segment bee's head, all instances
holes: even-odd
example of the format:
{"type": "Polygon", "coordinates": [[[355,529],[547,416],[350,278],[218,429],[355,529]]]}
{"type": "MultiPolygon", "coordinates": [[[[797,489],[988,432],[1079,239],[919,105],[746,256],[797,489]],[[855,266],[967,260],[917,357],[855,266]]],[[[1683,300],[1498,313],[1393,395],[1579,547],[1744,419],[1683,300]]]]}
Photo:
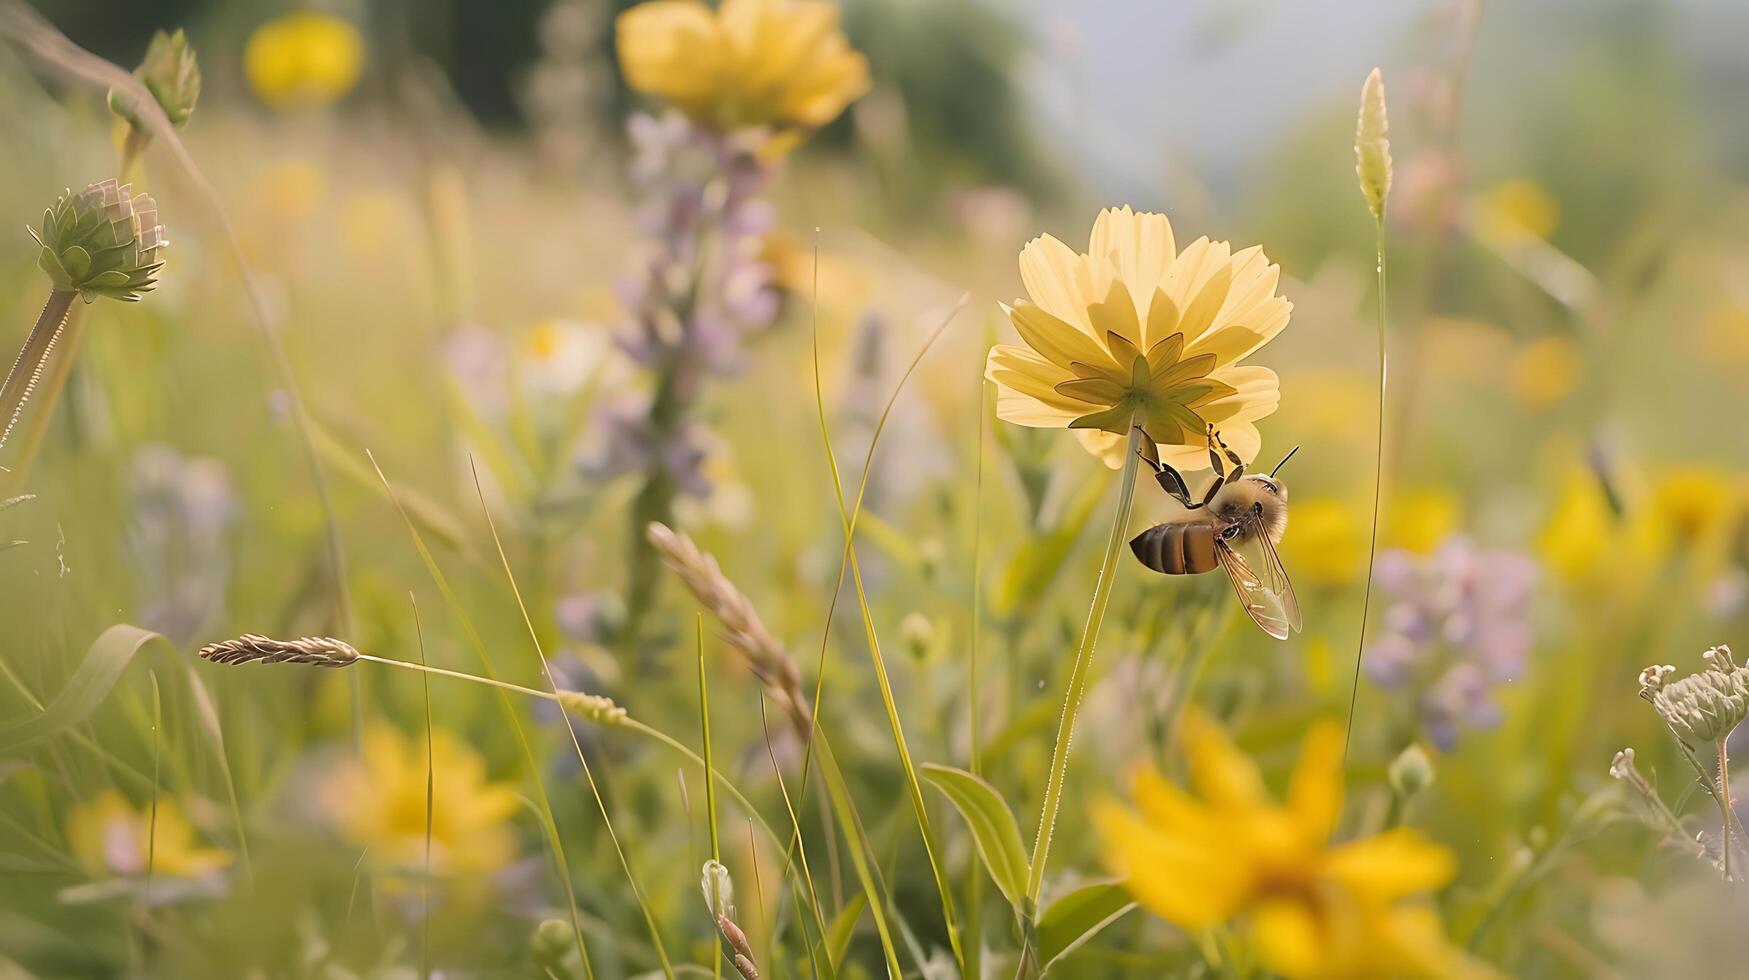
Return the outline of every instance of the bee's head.
{"type": "Polygon", "coordinates": [[[1254,481],[1263,492],[1283,504],[1287,503],[1288,493],[1285,484],[1278,478],[1273,476],[1260,474],[1249,474],[1243,478],[1248,481],[1254,481]]]}

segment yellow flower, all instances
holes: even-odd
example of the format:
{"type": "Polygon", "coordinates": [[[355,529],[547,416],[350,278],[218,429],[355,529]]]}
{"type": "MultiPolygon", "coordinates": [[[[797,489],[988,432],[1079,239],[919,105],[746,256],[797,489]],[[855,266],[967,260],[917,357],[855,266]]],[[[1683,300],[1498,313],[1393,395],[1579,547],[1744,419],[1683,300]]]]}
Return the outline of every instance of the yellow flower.
{"type": "Polygon", "coordinates": [[[1387,523],[1383,534],[1387,544],[1421,554],[1430,554],[1459,526],[1461,510],[1459,502],[1450,494],[1442,490],[1424,489],[1393,494],[1387,503],[1387,523]]]}
{"type": "Polygon", "coordinates": [[[1150,771],[1139,772],[1134,787],[1139,813],[1107,799],[1093,813],[1105,862],[1144,907],[1187,930],[1205,929],[1233,921],[1244,928],[1268,969],[1288,977],[1480,977],[1494,974],[1447,943],[1435,911],[1410,899],[1444,885],[1455,873],[1451,855],[1406,827],[1342,844],[1331,844],[1342,802],[1342,731],[1328,721],[1312,727],[1288,784],[1285,804],[1272,800],[1254,763],[1237,749],[1214,723],[1194,712],[1182,722],[1181,735],[1194,796],[1150,771]]]}
{"type": "Polygon", "coordinates": [[[1294,533],[1284,545],[1289,548],[1296,577],[1312,583],[1335,586],[1352,582],[1364,571],[1368,547],[1368,529],[1364,518],[1336,498],[1322,497],[1295,503],[1293,514],[1294,533]]]}
{"type": "Polygon", "coordinates": [[[1477,207],[1478,232],[1486,238],[1496,241],[1510,241],[1531,238],[1547,240],[1556,228],[1559,218],[1559,205],[1538,183],[1527,178],[1513,178],[1495,185],[1482,194],[1477,207]]]}
{"type": "Polygon", "coordinates": [[[1051,235],[1032,240],[1020,253],[1020,273],[1030,299],[1004,308],[1025,346],[997,345],[990,352],[985,376],[998,386],[998,417],[1023,426],[1073,428],[1084,445],[1114,468],[1120,467],[1132,418],[1157,445],[1161,460],[1183,470],[1207,468],[1206,431],[1211,423],[1235,452],[1249,461],[1258,453],[1262,440],[1254,422],[1275,412],[1279,398],[1278,376],[1267,368],[1238,364],[1285,328],[1293,306],[1275,293],[1279,272],[1257,245],[1234,253],[1228,243],[1199,238],[1177,253],[1171,226],[1163,214],[1133,213],[1128,207],[1102,210],[1094,225],[1087,254],[1079,254],[1051,235]]]}
{"type": "Polygon", "coordinates": [[[1706,549],[1719,544],[1727,531],[1732,530],[1744,511],[1742,481],[1733,474],[1715,467],[1687,465],[1667,467],[1659,475],[1651,493],[1650,510],[1663,539],[1686,548],[1706,549]]]}
{"type": "Polygon", "coordinates": [[[200,877],[229,866],[233,856],[224,850],[196,846],[194,829],[173,799],[159,797],[154,824],[150,802],[136,810],[119,791],[107,790],[88,802],[75,806],[68,817],[67,836],[71,853],[94,875],[140,876],[146,874],[149,856],[153,875],[176,877],[200,877]]]}
{"type": "MultiPolygon", "coordinates": [[[[361,759],[348,759],[319,786],[319,798],[346,842],[369,847],[375,859],[394,866],[419,867],[424,864],[426,825],[426,746],[408,739],[398,729],[379,723],[366,730],[361,759]]],[[[517,795],[511,784],[487,781],[484,759],[443,729],[435,729],[431,743],[433,779],[431,868],[438,873],[471,874],[489,873],[507,864],[516,854],[516,838],[509,820],[518,807],[517,795]]]]}
{"type": "Polygon", "coordinates": [[[830,122],[869,88],[868,65],[839,29],[837,6],[820,0],[724,0],[716,10],[697,0],[652,0],[627,9],[617,18],[617,47],[624,76],[630,88],[665,99],[699,123],[726,130],[766,125],[812,129],[830,122]]]}
{"type": "Polygon", "coordinates": [[[1582,364],[1578,345],[1571,338],[1552,336],[1536,340],[1513,352],[1509,366],[1510,389],[1521,405],[1533,409],[1545,408],[1563,400],[1575,390],[1580,379],[1582,364]]]}
{"type": "Polygon", "coordinates": [[[244,50],[244,71],[253,90],[261,100],[277,110],[326,104],[344,97],[356,84],[362,71],[365,49],[361,35],[351,23],[338,17],[311,11],[294,11],[262,24],[250,35],[244,50]]]}

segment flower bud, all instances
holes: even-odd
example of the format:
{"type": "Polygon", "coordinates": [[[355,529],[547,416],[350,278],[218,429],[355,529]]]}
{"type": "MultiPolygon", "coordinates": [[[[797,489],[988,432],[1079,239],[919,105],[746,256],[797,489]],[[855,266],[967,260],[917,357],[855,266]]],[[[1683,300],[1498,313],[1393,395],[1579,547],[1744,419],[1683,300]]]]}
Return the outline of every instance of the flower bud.
{"type": "Polygon", "coordinates": [[[1434,781],[1435,773],[1432,761],[1427,752],[1417,743],[1412,743],[1393,760],[1388,769],[1389,782],[1395,794],[1405,799],[1413,798],[1429,787],[1434,781]]]}
{"type": "Polygon", "coordinates": [[[727,868],[715,859],[710,859],[703,866],[701,876],[701,890],[708,908],[715,915],[724,915],[732,908],[733,892],[732,880],[727,868]]]}
{"type": "Polygon", "coordinates": [[[1714,742],[1726,736],[1749,715],[1749,667],[1736,666],[1728,647],[1715,647],[1702,654],[1708,666],[1701,671],[1668,684],[1664,679],[1675,668],[1653,666],[1642,672],[1640,696],[1651,703],[1660,716],[1679,737],[1704,742],[1714,742]]]}
{"type": "Polygon", "coordinates": [[[127,302],[137,301],[157,284],[154,277],[162,265],[161,253],[166,244],[163,227],[157,223],[157,208],[150,195],[131,196],[131,185],[119,185],[115,178],[92,184],[77,194],[67,191],[44,213],[42,227],[29,231],[41,247],[37,265],[50,277],[57,289],[77,291],[88,304],[100,295],[127,302]]]}
{"type": "MultiPolygon", "coordinates": [[[[157,30],[151,40],[144,58],[134,74],[151,94],[173,126],[182,127],[190,117],[201,94],[201,76],[194,52],[183,30],[179,29],[172,34],[157,30]]],[[[135,115],[131,100],[111,89],[108,98],[110,109],[132,125],[139,127],[142,121],[135,115]]]]}
{"type": "Polygon", "coordinates": [[[921,613],[913,612],[902,618],[899,629],[902,648],[916,660],[921,662],[928,658],[935,642],[935,629],[930,619],[921,613]]]}
{"type": "Polygon", "coordinates": [[[1385,96],[1381,72],[1375,67],[1364,83],[1355,139],[1356,170],[1362,192],[1375,219],[1382,222],[1392,177],[1392,162],[1390,154],[1385,96]]]}
{"type": "Polygon", "coordinates": [[[537,962],[549,966],[561,963],[574,946],[574,934],[571,925],[562,919],[544,919],[537,927],[531,940],[531,952],[537,962]]]}

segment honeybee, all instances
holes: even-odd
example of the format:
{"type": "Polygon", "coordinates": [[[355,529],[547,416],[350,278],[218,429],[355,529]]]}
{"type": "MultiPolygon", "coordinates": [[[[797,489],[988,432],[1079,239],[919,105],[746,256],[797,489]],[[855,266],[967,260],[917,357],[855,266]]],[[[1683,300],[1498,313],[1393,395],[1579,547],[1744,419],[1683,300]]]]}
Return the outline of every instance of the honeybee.
{"type": "MultiPolygon", "coordinates": [[[[1290,452],[1268,475],[1245,473],[1245,464],[1220,438],[1211,425],[1208,436],[1208,450],[1215,479],[1199,500],[1194,500],[1181,473],[1145,452],[1141,458],[1154,469],[1158,484],[1184,508],[1184,513],[1143,531],[1129,542],[1133,552],[1144,566],[1165,574],[1202,574],[1220,567],[1228,576],[1246,613],[1268,634],[1280,640],[1303,627],[1296,595],[1275,549],[1287,525],[1287,489],[1274,475],[1294,452],[1290,452]]],[[[1152,440],[1143,439],[1144,446],[1152,450],[1152,440]]]]}

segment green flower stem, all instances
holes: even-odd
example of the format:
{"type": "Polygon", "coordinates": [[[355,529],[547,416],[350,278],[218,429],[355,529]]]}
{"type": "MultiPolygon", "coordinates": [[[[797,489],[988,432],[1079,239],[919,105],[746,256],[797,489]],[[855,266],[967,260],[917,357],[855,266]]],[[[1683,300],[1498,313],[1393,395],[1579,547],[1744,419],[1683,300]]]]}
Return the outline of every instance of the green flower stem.
{"type": "Polygon", "coordinates": [[[1731,880],[1731,859],[1733,811],[1732,813],[1728,768],[1727,733],[1719,737],[1716,744],[1719,788],[1719,804],[1721,808],[1721,828],[1723,836],[1722,857],[1722,877],[1727,881],[1731,880]]]}
{"type": "Polygon", "coordinates": [[[53,351],[69,318],[76,292],[72,290],[54,289],[30,332],[0,390],[0,447],[4,444],[42,373],[45,363],[53,351]]]}
{"type": "Polygon", "coordinates": [[[25,420],[14,461],[10,465],[11,471],[0,484],[8,495],[24,487],[53,420],[55,407],[69,380],[81,348],[86,321],[78,304],[70,312],[62,329],[62,338],[55,344],[58,354],[46,368],[47,375],[36,398],[38,410],[25,420]]]}
{"type": "Polygon", "coordinates": [[[1028,920],[1035,919],[1042,890],[1045,866],[1060,805],[1075,723],[1087,686],[1091,663],[1101,625],[1109,602],[1121,547],[1124,543],[1132,511],[1142,430],[1132,425],[1126,446],[1125,461],[1120,480],[1118,505],[1100,569],[1087,622],[1077,650],[1066,692],[1047,783],[1040,821],[1031,858],[1025,910],[1028,920]]]}

